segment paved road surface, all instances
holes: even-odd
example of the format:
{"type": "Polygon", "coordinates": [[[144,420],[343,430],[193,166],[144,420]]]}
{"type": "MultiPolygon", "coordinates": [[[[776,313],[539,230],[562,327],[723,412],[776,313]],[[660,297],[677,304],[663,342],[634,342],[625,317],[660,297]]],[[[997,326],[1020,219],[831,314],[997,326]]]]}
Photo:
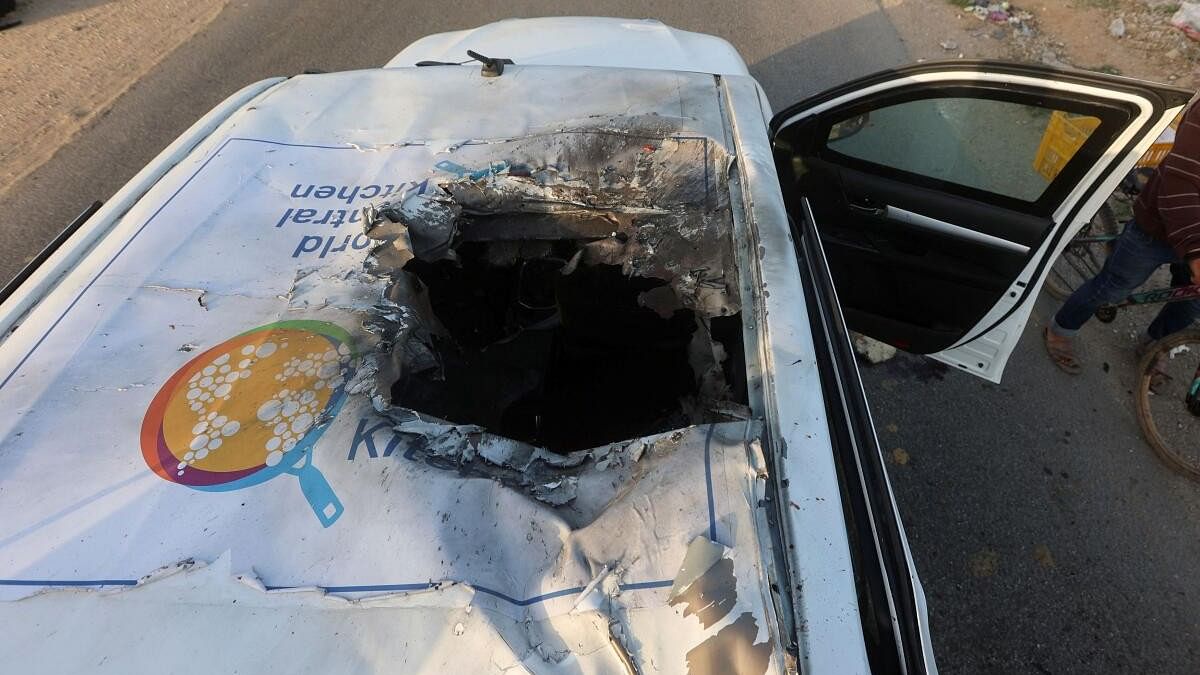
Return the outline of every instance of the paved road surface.
{"type": "MultiPolygon", "coordinates": [[[[1074,379],[1058,371],[1043,353],[1040,319],[1029,327],[1001,385],[993,385],[920,357],[906,356],[863,371],[882,447],[893,457],[890,474],[931,611],[935,650],[945,673],[1197,673],[1200,659],[1200,486],[1161,466],[1141,437],[1130,402],[1134,376],[1131,332],[1145,326],[1154,314],[1128,312],[1110,327],[1092,322],[1083,336],[1089,360],[1085,372],[1074,379]]],[[[1048,317],[1055,306],[1043,300],[1034,317],[1048,317]]]]}
{"type": "MultiPolygon", "coordinates": [[[[1200,490],[1159,466],[1139,439],[1125,391],[1132,377],[1123,347],[1131,338],[1103,327],[1087,334],[1096,359],[1086,374],[1071,381],[1047,365],[1032,327],[1002,386],[990,385],[910,356],[864,371],[884,448],[897,451],[892,477],[930,603],[935,645],[944,672],[1195,672],[1200,659],[1200,490]]],[[[511,16],[598,14],[657,17],[677,27],[722,35],[740,50],[777,107],[846,79],[910,60],[896,29],[870,0],[807,0],[803,2],[551,2],[376,3],[267,0],[232,3],[209,27],[161,63],[113,106],[111,111],[0,200],[0,276],[6,276],[93,198],[106,198],[183,129],[228,94],[252,80],[314,68],[334,70],[377,66],[412,40],[432,32],[463,28],[511,16]]]]}
{"type": "Polygon", "coordinates": [[[504,18],[523,16],[607,14],[615,16],[654,17],[679,28],[715,33],[735,43],[778,107],[851,77],[907,60],[891,25],[870,0],[818,0],[801,3],[773,2],[756,9],[737,3],[617,2],[500,2],[418,3],[322,2],[318,0],[234,0],[216,20],[126,93],[103,118],[60,151],[52,160],[0,198],[0,277],[7,278],[93,199],[106,198],[197,118],[241,86],[266,77],[299,73],[306,69],[339,70],[378,67],[411,42],[429,33],[467,28],[504,18]]]}

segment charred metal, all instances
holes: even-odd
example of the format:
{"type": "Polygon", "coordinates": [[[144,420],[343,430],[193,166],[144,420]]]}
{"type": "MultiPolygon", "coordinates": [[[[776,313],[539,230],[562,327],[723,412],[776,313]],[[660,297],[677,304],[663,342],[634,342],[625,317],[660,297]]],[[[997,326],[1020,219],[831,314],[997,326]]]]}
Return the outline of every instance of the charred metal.
{"type": "Polygon", "coordinates": [[[438,184],[436,189],[369,207],[364,212],[364,233],[376,242],[366,260],[367,273],[387,280],[386,301],[369,314],[366,327],[379,336],[379,366],[373,393],[380,411],[407,411],[450,425],[470,425],[493,435],[563,454],[689,426],[748,417],[740,306],[725,184],[729,158],[709,139],[646,136],[625,131],[592,131],[522,138],[501,145],[508,158],[482,177],[467,175],[438,184]]]}

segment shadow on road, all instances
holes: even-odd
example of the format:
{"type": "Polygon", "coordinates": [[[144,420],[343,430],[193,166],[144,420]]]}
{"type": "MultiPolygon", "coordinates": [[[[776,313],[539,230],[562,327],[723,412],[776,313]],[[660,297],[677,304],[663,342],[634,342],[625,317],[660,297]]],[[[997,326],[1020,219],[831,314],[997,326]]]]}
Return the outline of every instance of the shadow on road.
{"type": "Polygon", "coordinates": [[[861,76],[907,64],[910,60],[901,38],[887,16],[881,11],[875,11],[826,31],[809,36],[749,66],[750,72],[764,88],[773,107],[777,111],[804,98],[861,76]]]}
{"type": "Polygon", "coordinates": [[[48,19],[64,15],[85,11],[111,2],[113,0],[56,0],[52,2],[48,0],[18,0],[14,11],[5,16],[5,20],[20,20],[26,26],[48,19]]]}

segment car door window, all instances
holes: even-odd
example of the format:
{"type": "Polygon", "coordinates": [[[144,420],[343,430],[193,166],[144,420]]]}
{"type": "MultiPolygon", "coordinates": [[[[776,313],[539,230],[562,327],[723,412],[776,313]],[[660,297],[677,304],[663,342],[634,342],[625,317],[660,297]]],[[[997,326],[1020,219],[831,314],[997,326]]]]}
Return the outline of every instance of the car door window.
{"type": "Polygon", "coordinates": [[[912,100],[873,110],[854,133],[846,133],[847,120],[831,128],[827,147],[837,153],[899,170],[1031,202],[1038,200],[1061,168],[1074,155],[1100,123],[1100,118],[1084,115],[1072,115],[1046,107],[1000,100],[955,97],[912,100]]]}
{"type": "Polygon", "coordinates": [[[1149,143],[1189,99],[1191,92],[1092,73],[1075,73],[1022,64],[946,62],[895,69],[842,85],[784,110],[771,121],[776,162],[793,218],[811,206],[806,222],[815,225],[850,328],[915,352],[931,354],[990,379],[997,378],[1027,319],[1046,267],[1075,227],[1080,227],[1149,143]]]}
{"type": "Polygon", "coordinates": [[[830,115],[814,127],[817,162],[810,162],[807,178],[815,214],[826,224],[824,238],[839,290],[857,327],[873,330],[903,347],[922,352],[939,352],[961,339],[1006,292],[1052,226],[1049,208],[1102,150],[1089,140],[1104,145],[1119,128],[1111,112],[1094,105],[1083,109],[1067,100],[1013,90],[952,88],[944,92],[894,92],[830,115]],[[942,287],[945,302],[928,302],[924,294],[913,295],[910,289],[942,287]],[[864,253],[872,260],[869,267],[863,265],[864,253]]]}

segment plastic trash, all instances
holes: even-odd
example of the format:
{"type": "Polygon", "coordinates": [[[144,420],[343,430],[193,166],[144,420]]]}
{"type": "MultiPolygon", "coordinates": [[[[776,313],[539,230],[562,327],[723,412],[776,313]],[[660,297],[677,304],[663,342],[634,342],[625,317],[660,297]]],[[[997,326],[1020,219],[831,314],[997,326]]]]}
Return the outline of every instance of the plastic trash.
{"type": "Polygon", "coordinates": [[[1172,17],[1170,21],[1171,25],[1183,31],[1186,36],[1193,40],[1200,41],[1200,3],[1186,2],[1182,2],[1178,10],[1172,17]]]}
{"type": "MultiPolygon", "coordinates": [[[[1014,37],[1028,37],[1034,34],[1034,30],[1028,23],[1034,18],[1032,13],[1014,6],[1008,2],[997,2],[993,0],[972,0],[962,8],[965,12],[982,21],[997,24],[1006,25],[1012,28],[1014,37]]],[[[993,36],[999,39],[1005,35],[1003,34],[993,36]]]]}
{"type": "Polygon", "coordinates": [[[1123,17],[1118,17],[1110,23],[1109,30],[1110,34],[1117,38],[1121,38],[1125,36],[1126,32],[1126,26],[1123,17]]]}

